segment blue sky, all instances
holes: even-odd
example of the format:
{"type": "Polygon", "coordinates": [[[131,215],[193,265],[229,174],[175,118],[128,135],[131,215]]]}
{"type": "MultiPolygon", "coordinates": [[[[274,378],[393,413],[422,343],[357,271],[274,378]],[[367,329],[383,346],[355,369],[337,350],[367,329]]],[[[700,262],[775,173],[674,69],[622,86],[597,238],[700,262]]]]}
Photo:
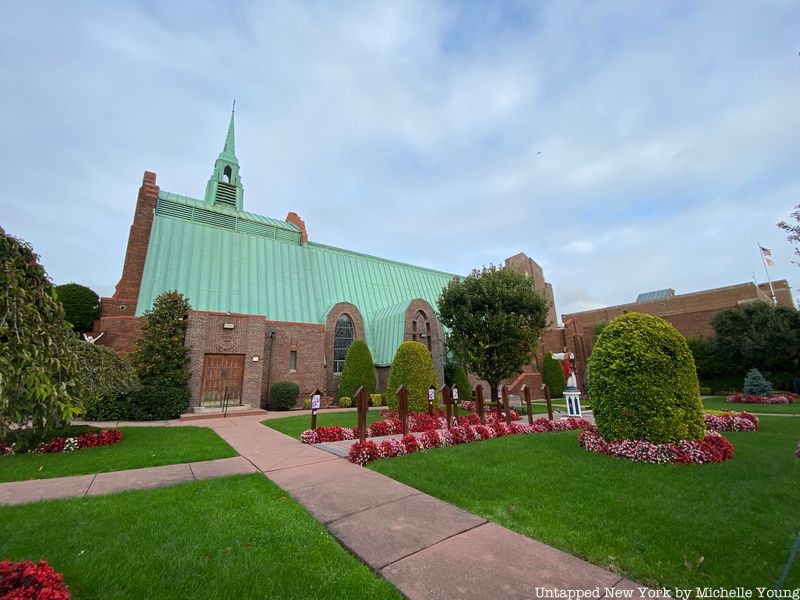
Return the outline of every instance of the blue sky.
{"type": "Polygon", "coordinates": [[[237,146],[247,210],[279,218],[294,210],[307,222],[310,240],[458,273],[523,252],[541,263],[554,287],[558,314],[631,301],[641,292],[670,287],[681,293],[765,278],[755,241],[773,249],[772,278],[800,282],[790,246],[776,226],[800,201],[800,4],[786,1],[744,2],[445,2],[408,0],[401,2],[25,2],[0,23],[0,111],[0,157],[7,177],[0,203],[0,226],[33,243],[55,283],[77,281],[109,295],[120,275],[137,190],[144,170],[156,171],[161,189],[200,198],[224,138],[232,98],[237,98],[237,146]]]}

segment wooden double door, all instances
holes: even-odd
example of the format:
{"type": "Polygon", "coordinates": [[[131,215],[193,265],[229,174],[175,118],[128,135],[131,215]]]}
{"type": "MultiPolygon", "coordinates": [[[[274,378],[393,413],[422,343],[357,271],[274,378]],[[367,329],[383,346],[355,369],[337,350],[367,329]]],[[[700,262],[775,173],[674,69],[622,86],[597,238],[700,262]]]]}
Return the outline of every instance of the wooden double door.
{"type": "Polygon", "coordinates": [[[241,404],[245,354],[206,354],[204,360],[201,393],[201,406],[220,406],[227,388],[229,405],[236,405],[241,404]]]}

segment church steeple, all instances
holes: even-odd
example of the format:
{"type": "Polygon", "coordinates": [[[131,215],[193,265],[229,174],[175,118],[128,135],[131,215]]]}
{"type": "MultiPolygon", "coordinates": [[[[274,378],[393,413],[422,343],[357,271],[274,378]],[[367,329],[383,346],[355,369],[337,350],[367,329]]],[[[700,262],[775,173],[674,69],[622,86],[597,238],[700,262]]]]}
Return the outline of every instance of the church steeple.
{"type": "Polygon", "coordinates": [[[214,170],[208,182],[205,195],[205,203],[211,205],[221,205],[231,207],[241,211],[243,202],[243,189],[239,173],[239,164],[235,152],[235,100],[223,149],[215,162],[214,170]]]}

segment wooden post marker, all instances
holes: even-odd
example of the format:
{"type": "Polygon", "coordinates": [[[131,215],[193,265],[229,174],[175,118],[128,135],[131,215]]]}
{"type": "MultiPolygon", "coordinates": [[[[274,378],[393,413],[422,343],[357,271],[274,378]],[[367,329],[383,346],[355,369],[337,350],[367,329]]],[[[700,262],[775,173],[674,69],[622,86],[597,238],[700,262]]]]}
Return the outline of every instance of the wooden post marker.
{"type": "Polygon", "coordinates": [[[428,389],[428,414],[433,417],[434,411],[435,389],[434,385],[430,385],[428,389]]]}
{"type": "Polygon", "coordinates": [[[552,409],[551,396],[548,384],[542,384],[541,389],[544,390],[548,413],[548,417],[551,421],[553,418],[553,413],[552,409]]]}
{"type": "Polygon", "coordinates": [[[511,424],[511,417],[509,408],[508,389],[507,385],[503,385],[501,389],[503,410],[504,410],[506,417],[506,424],[509,425],[511,424]]]}
{"type": "Polygon", "coordinates": [[[484,407],[483,389],[481,384],[477,384],[475,388],[475,392],[478,414],[480,420],[481,426],[486,424],[485,420],[484,407]]]}
{"type": "Polygon", "coordinates": [[[526,404],[528,416],[528,421],[529,425],[533,425],[533,416],[530,391],[527,385],[528,384],[524,384],[521,389],[522,389],[524,398],[526,404]]]}
{"type": "Polygon", "coordinates": [[[450,389],[446,384],[440,388],[440,391],[445,408],[445,411],[447,423],[447,430],[451,429],[452,422],[451,421],[451,406],[450,389]]]}
{"type": "Polygon", "coordinates": [[[317,388],[312,395],[311,402],[311,429],[314,430],[316,429],[317,411],[320,407],[321,398],[322,392],[317,388]]]}
{"type": "Polygon", "coordinates": [[[454,418],[457,426],[458,424],[458,416],[459,418],[458,410],[458,406],[459,394],[458,389],[454,384],[451,389],[451,398],[453,410],[454,418]]]}
{"type": "Polygon", "coordinates": [[[402,385],[395,391],[398,398],[398,403],[399,415],[402,422],[404,436],[408,434],[408,392],[405,385],[402,385]]]}
{"type": "Polygon", "coordinates": [[[367,429],[366,424],[366,417],[370,399],[367,390],[366,391],[363,386],[356,391],[356,396],[358,411],[358,418],[359,440],[363,443],[366,438],[367,429]]]}

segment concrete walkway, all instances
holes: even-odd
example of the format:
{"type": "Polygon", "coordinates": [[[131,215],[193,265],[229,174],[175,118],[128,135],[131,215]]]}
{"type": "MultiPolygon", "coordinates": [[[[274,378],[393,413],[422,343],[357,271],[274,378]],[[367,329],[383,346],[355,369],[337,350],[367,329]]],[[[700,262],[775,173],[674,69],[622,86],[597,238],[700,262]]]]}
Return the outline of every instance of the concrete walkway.
{"type": "Polygon", "coordinates": [[[264,474],[298,501],[350,551],[413,599],[442,598],[537,598],[537,588],[599,590],[598,597],[614,594],[613,590],[634,590],[632,598],[640,597],[640,586],[618,575],[478,517],[368,469],[356,466],[327,452],[314,448],[260,424],[257,419],[243,417],[205,422],[264,474]]]}
{"type": "Polygon", "coordinates": [[[21,504],[43,500],[99,495],[137,489],[145,489],[170,485],[197,480],[209,479],[230,475],[258,472],[249,461],[240,456],[230,458],[198,462],[67,477],[10,482],[0,484],[0,505],[8,505],[21,504]]]}

